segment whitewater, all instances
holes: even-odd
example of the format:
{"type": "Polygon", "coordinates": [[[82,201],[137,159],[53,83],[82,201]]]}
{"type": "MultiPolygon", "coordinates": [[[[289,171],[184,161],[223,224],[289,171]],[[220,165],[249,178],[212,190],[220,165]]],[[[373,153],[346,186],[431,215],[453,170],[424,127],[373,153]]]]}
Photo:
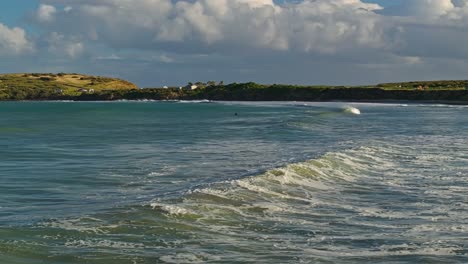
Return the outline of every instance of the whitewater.
{"type": "Polygon", "coordinates": [[[262,102],[213,102],[207,101],[155,102],[126,102],[9,102],[0,104],[0,252],[1,263],[345,263],[468,263],[468,106],[401,103],[386,104],[360,103],[262,102]]]}

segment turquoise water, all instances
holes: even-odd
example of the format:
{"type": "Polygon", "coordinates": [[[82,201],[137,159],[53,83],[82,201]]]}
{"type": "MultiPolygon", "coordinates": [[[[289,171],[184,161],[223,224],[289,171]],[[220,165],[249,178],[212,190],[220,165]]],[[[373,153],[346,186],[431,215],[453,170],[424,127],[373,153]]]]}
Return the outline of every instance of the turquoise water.
{"type": "Polygon", "coordinates": [[[468,257],[468,108],[464,106],[401,104],[306,103],[291,102],[281,103],[132,102],[92,103],[65,102],[7,102],[0,105],[0,263],[324,263],[467,263],[468,257]],[[360,116],[344,109],[352,106],[360,110],[360,116]]]}

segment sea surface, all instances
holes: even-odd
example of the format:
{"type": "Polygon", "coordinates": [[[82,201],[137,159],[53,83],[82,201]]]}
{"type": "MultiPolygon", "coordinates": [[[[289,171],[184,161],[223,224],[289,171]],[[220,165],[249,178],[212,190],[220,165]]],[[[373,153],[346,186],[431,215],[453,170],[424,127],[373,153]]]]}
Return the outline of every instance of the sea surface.
{"type": "Polygon", "coordinates": [[[8,102],[0,103],[0,264],[109,263],[113,264],[168,263],[468,263],[468,107],[443,105],[274,102],[253,103],[237,102],[8,102]]]}

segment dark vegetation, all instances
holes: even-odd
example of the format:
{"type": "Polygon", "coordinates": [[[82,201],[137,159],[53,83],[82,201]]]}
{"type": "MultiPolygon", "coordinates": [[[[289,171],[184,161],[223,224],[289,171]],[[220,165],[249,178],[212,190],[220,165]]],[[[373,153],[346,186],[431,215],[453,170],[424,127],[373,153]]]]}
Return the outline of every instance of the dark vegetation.
{"type": "Polygon", "coordinates": [[[426,101],[451,101],[468,102],[468,90],[464,88],[460,88],[414,89],[387,89],[380,87],[335,87],[313,86],[308,87],[302,86],[280,85],[261,85],[254,83],[244,83],[240,84],[216,85],[194,90],[165,89],[151,88],[127,91],[109,91],[99,92],[92,94],[83,94],[78,97],[65,99],[76,100],[142,100],[146,99],[155,100],[199,100],[203,99],[214,100],[263,101],[332,101],[337,100],[368,101],[391,100],[426,101]]]}

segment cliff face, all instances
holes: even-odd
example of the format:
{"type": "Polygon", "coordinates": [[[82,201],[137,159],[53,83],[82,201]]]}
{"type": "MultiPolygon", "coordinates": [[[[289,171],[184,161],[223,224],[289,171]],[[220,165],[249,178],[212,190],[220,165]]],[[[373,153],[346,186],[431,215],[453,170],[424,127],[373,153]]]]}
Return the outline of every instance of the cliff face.
{"type": "Polygon", "coordinates": [[[31,73],[23,74],[6,74],[0,75],[0,100],[34,100],[47,99],[64,96],[72,97],[90,93],[102,92],[108,90],[123,90],[127,91],[131,90],[138,89],[136,85],[130,82],[120,79],[96,76],[92,76],[79,74],[69,74],[61,73],[57,74],[31,73]]]}

